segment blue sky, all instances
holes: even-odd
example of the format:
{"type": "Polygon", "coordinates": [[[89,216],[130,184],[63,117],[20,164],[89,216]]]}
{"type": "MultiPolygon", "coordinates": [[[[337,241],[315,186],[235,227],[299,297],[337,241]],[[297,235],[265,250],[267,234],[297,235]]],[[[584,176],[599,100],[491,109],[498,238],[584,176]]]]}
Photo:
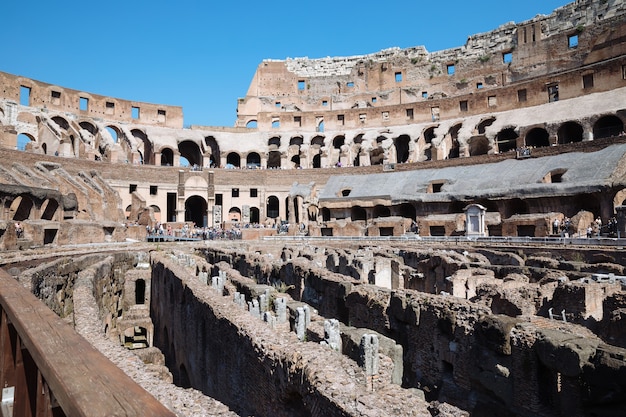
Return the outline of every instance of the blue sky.
{"type": "Polygon", "coordinates": [[[422,45],[430,52],[464,45],[469,35],[490,31],[509,21],[522,22],[540,14],[550,14],[554,9],[567,4],[567,0],[551,0],[515,2],[484,0],[479,2],[461,1],[339,1],[321,0],[313,2],[275,1],[150,1],[25,1],[5,1],[2,7],[3,48],[0,57],[0,71],[31,78],[44,82],[91,93],[144,102],[182,106],[186,125],[233,126],[236,118],[237,98],[244,97],[256,69],[263,59],[282,59],[297,57],[317,58],[366,54],[397,46],[403,48],[422,45]]]}

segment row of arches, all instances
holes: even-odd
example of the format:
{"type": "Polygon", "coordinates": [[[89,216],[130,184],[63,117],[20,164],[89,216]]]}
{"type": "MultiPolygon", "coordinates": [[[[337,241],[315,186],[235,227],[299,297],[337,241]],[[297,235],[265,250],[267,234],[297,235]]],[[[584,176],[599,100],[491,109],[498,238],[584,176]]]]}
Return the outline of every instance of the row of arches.
{"type": "Polygon", "coordinates": [[[43,200],[33,199],[30,195],[24,194],[16,197],[8,196],[2,197],[2,204],[3,208],[0,220],[16,221],[37,220],[59,221],[60,206],[57,200],[53,198],[47,198],[43,200]]]}
{"type": "MultiPolygon", "coordinates": [[[[144,130],[137,128],[128,130],[114,125],[107,125],[102,128],[90,121],[71,122],[61,116],[54,116],[48,119],[47,127],[56,135],[57,140],[46,139],[36,145],[43,153],[74,157],[93,155],[95,159],[116,162],[130,162],[149,165],[236,168],[320,168],[334,166],[360,166],[379,165],[385,162],[402,163],[475,156],[489,153],[506,152],[522,147],[541,147],[580,142],[584,140],[596,140],[624,134],[624,122],[618,115],[605,115],[585,124],[577,121],[569,121],[553,126],[540,125],[528,127],[506,126],[494,134],[487,134],[488,128],[497,121],[497,117],[487,117],[468,130],[461,121],[442,132],[439,124],[428,125],[417,135],[405,133],[394,137],[387,131],[374,136],[358,133],[350,138],[340,133],[331,138],[319,133],[309,138],[299,135],[293,136],[287,141],[278,135],[270,137],[261,149],[244,152],[230,151],[225,154],[215,136],[207,136],[202,140],[183,140],[175,144],[166,144],[157,149],[144,130]],[[121,154],[114,158],[114,149],[118,149],[121,154]]],[[[33,134],[24,132],[17,136],[18,149],[26,149],[29,142],[37,143],[33,134]]]]}

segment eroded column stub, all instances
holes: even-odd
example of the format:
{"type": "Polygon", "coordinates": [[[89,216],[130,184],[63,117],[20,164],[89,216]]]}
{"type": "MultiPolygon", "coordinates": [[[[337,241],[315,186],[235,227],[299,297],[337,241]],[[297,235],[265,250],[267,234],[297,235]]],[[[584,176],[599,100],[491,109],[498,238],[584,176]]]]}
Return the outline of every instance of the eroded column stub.
{"type": "Polygon", "coordinates": [[[378,374],[379,362],[378,357],[379,343],[377,335],[371,334],[364,334],[362,337],[360,346],[361,356],[361,362],[360,364],[364,369],[367,376],[373,376],[378,374]]]}
{"type": "Polygon", "coordinates": [[[342,352],[342,342],[340,328],[340,322],[336,319],[330,319],[324,321],[324,342],[332,349],[339,352],[342,352]]]}
{"type": "Polygon", "coordinates": [[[286,300],[283,296],[274,300],[274,308],[277,319],[277,323],[283,324],[287,322],[287,311],[286,300]]]}

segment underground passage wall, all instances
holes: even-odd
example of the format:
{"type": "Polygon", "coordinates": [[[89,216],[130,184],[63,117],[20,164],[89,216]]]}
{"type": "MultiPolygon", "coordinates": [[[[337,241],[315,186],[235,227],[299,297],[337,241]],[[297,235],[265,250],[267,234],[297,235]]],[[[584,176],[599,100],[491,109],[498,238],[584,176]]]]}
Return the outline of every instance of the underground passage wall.
{"type": "Polygon", "coordinates": [[[234,303],[232,296],[224,296],[198,279],[193,270],[179,264],[170,256],[152,252],[151,316],[155,326],[154,344],[165,354],[166,364],[172,373],[176,384],[185,387],[192,387],[222,402],[241,415],[270,416],[338,416],[361,415],[359,408],[376,410],[383,415],[397,415],[400,409],[401,415],[416,416],[430,416],[426,403],[416,391],[403,390],[403,395],[396,395],[399,387],[388,383],[375,394],[368,390],[363,372],[354,361],[318,343],[300,342],[294,333],[273,331],[268,325],[234,303]]]}

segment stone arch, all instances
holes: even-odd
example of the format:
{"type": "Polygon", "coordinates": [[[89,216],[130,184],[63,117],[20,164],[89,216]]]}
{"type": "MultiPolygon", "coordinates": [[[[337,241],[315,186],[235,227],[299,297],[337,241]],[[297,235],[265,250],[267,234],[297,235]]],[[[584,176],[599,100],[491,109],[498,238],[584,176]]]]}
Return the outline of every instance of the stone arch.
{"type": "Polygon", "coordinates": [[[17,149],[22,151],[27,149],[31,143],[36,143],[36,142],[35,138],[31,135],[27,133],[21,133],[17,135],[17,149]]]}
{"type": "Polygon", "coordinates": [[[59,209],[59,203],[54,199],[46,199],[42,205],[41,210],[41,219],[44,220],[51,220],[49,221],[55,220],[59,209]]]}
{"type": "Polygon", "coordinates": [[[602,139],[611,137],[618,136],[624,133],[624,124],[622,120],[618,117],[613,115],[608,115],[599,118],[594,124],[593,129],[593,133],[594,139],[602,139]]]}
{"type": "Polygon", "coordinates": [[[311,150],[312,164],[312,168],[321,168],[321,155],[322,149],[325,145],[325,138],[319,135],[311,138],[311,150]]]}
{"type": "Polygon", "coordinates": [[[82,129],[86,130],[93,135],[96,135],[98,132],[98,128],[92,123],[88,121],[81,121],[79,124],[79,125],[82,129]]]}
{"type": "Polygon", "coordinates": [[[137,150],[141,156],[141,163],[147,165],[154,165],[154,158],[153,147],[152,143],[148,138],[146,134],[142,130],[138,129],[134,129],[130,131],[132,135],[137,141],[137,150]]]}
{"type": "Polygon", "coordinates": [[[409,161],[410,155],[410,143],[411,139],[409,135],[404,134],[399,136],[395,139],[396,157],[396,161],[399,163],[404,163],[409,161]]]}
{"type": "Polygon", "coordinates": [[[237,207],[232,207],[229,209],[228,216],[228,221],[231,222],[240,223],[242,219],[242,210],[237,207]]]}
{"type": "Polygon", "coordinates": [[[583,135],[584,131],[582,126],[578,123],[573,121],[569,121],[562,124],[559,128],[557,132],[557,136],[558,144],[565,144],[579,142],[583,141],[583,135]]]}
{"type": "Polygon", "coordinates": [[[505,211],[505,217],[507,218],[513,215],[526,214],[530,213],[529,207],[527,202],[520,198],[516,198],[511,200],[506,204],[505,211]]]}
{"type": "Polygon", "coordinates": [[[113,142],[114,143],[118,143],[121,137],[123,137],[122,131],[116,126],[112,125],[108,125],[104,128],[109,134],[110,135],[113,142]]]}
{"type": "Polygon", "coordinates": [[[490,126],[496,121],[495,117],[492,116],[485,119],[484,119],[480,122],[479,123],[476,128],[479,135],[481,135],[485,134],[486,130],[486,128],[490,126]]]}
{"type": "Polygon", "coordinates": [[[515,150],[518,148],[517,141],[519,137],[514,127],[509,127],[501,130],[496,136],[495,140],[497,147],[499,153],[506,152],[515,150]]]}
{"type": "Polygon", "coordinates": [[[34,204],[32,200],[29,196],[25,195],[21,195],[14,199],[9,209],[9,217],[11,220],[20,221],[29,220],[34,204]]]}
{"type": "Polygon", "coordinates": [[[252,120],[248,120],[245,125],[246,128],[255,129],[257,128],[257,120],[255,119],[250,119],[252,120]]]}
{"type": "Polygon", "coordinates": [[[246,160],[246,167],[249,168],[260,168],[261,166],[261,159],[260,155],[256,152],[251,152],[247,155],[246,160]]]}
{"type": "Polygon", "coordinates": [[[58,116],[54,116],[50,119],[52,120],[62,129],[66,131],[68,130],[70,126],[68,121],[64,118],[60,116],[56,115],[58,116]]]}
{"type": "Polygon", "coordinates": [[[266,209],[267,217],[275,219],[279,217],[280,213],[280,203],[278,197],[272,195],[267,198],[266,209]]]}
{"type": "Polygon", "coordinates": [[[345,143],[345,136],[343,135],[337,135],[333,140],[332,145],[333,143],[333,148],[336,149],[340,150],[341,148],[345,143]]]}
{"type": "Polygon", "coordinates": [[[170,148],[163,148],[161,151],[161,166],[173,166],[174,164],[174,151],[170,148]]]}
{"type": "Polygon", "coordinates": [[[206,149],[205,154],[208,152],[209,162],[208,167],[218,167],[220,164],[220,149],[216,139],[212,136],[208,136],[204,138],[205,148],[206,149]]]}
{"type": "Polygon", "coordinates": [[[367,214],[366,209],[360,206],[353,206],[351,209],[351,220],[354,221],[363,221],[367,220],[367,214]]]}
{"type": "Polygon", "coordinates": [[[151,210],[152,209],[154,216],[155,221],[157,222],[161,222],[161,210],[159,206],[157,205],[150,205],[151,210]]]}
{"type": "Polygon", "coordinates": [[[226,162],[226,168],[240,168],[241,158],[239,154],[235,152],[231,152],[227,155],[226,162]]]}
{"type": "Polygon", "coordinates": [[[276,149],[275,149],[268,151],[267,166],[269,168],[281,168],[282,164],[282,157],[281,152],[276,149]]]}
{"type": "Polygon", "coordinates": [[[536,127],[527,132],[525,136],[525,145],[531,147],[539,148],[540,147],[545,147],[550,146],[550,142],[549,135],[548,131],[544,128],[536,127]]]}
{"type": "Polygon", "coordinates": [[[185,202],[185,216],[184,218],[186,222],[193,222],[196,226],[201,227],[207,227],[207,210],[208,206],[206,200],[200,196],[195,195],[189,197],[185,202]]]}
{"type": "Polygon", "coordinates": [[[450,128],[449,132],[451,144],[450,142],[450,149],[448,153],[448,159],[452,159],[460,157],[460,145],[458,139],[458,134],[462,126],[462,123],[458,123],[450,128]]]}
{"type": "Polygon", "coordinates": [[[268,140],[268,147],[275,146],[276,148],[280,148],[281,144],[281,138],[277,136],[274,136],[268,140]]]}
{"type": "Polygon", "coordinates": [[[198,144],[191,140],[184,140],[178,144],[178,150],[182,158],[184,158],[188,161],[190,166],[196,166],[203,167],[203,157],[202,153],[198,144]]]}
{"type": "Polygon", "coordinates": [[[330,209],[325,207],[321,209],[321,211],[322,221],[326,222],[330,221],[331,218],[330,209]]]}

